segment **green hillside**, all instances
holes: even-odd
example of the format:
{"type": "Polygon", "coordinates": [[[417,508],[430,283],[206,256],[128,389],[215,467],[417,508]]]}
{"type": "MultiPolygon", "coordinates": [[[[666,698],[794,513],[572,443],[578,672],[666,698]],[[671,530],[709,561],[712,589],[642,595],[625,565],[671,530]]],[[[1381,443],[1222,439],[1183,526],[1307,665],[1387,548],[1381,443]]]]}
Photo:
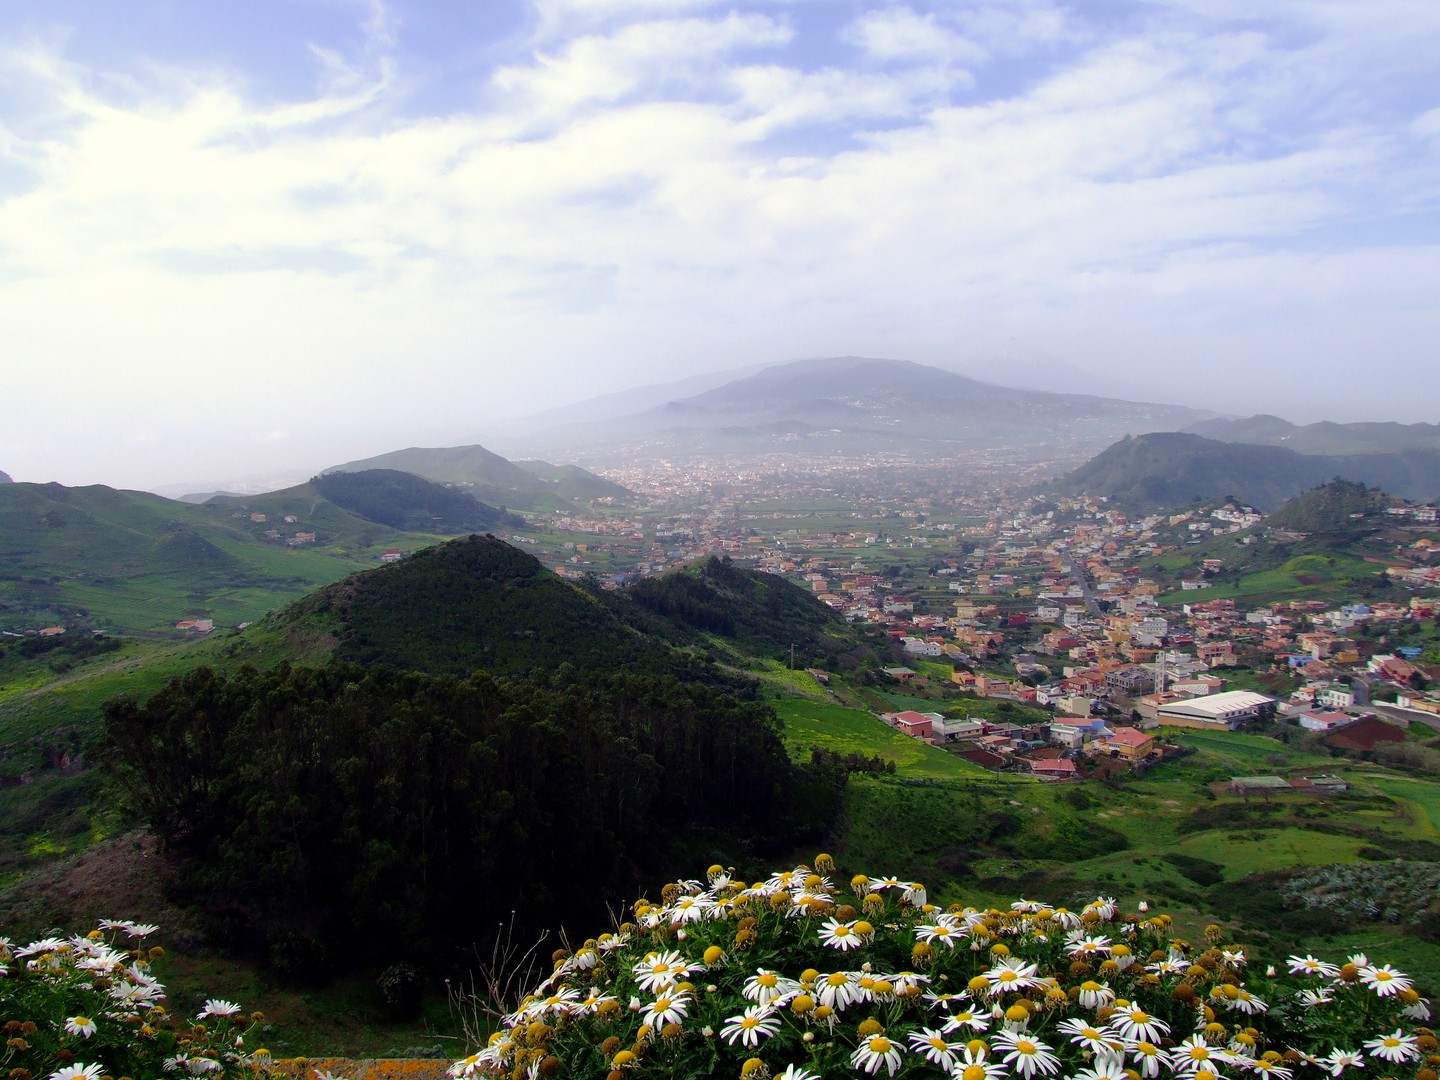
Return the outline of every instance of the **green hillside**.
{"type": "Polygon", "coordinates": [[[628,490],[576,466],[555,466],[542,461],[513,462],[478,445],[446,448],[408,448],[332,467],[325,473],[354,472],[373,469],[398,470],[463,489],[481,501],[506,508],[540,512],[577,510],[579,505],[598,498],[624,499],[632,496],[628,490]]]}
{"type": "Polygon", "coordinates": [[[271,620],[271,628],[286,636],[313,636],[318,626],[334,634],[336,658],[441,673],[466,673],[477,668],[493,672],[527,673],[534,668],[552,668],[564,662],[585,670],[662,667],[670,661],[671,649],[662,641],[649,638],[624,620],[621,608],[606,594],[566,581],[545,568],[537,559],[492,536],[471,536],[423,550],[395,564],[351,576],[300,601],[271,620]]]}
{"type": "Polygon", "coordinates": [[[1267,526],[1312,534],[1322,533],[1344,541],[1352,541],[1367,536],[1386,524],[1384,511],[1399,502],[1379,489],[1337,478],[1329,483],[1312,489],[1287,502],[1268,518],[1267,526]]]}
{"type": "Polygon", "coordinates": [[[1205,593],[1205,599],[1242,599],[1259,603],[1285,599],[1366,600],[1387,599],[1393,590],[1384,574],[1385,565],[1401,561],[1396,555],[1397,543],[1403,546],[1414,535],[1392,520],[1384,511],[1397,501],[1380,490],[1338,479],[1298,495],[1241,537],[1224,535],[1161,557],[1147,566],[1169,581],[1172,591],[1165,596],[1167,603],[1180,599],[1179,580],[1202,576],[1202,565],[1206,559],[1220,559],[1224,569],[1206,576],[1211,586],[1205,593]]]}
{"type": "Polygon", "coordinates": [[[1394,452],[1329,456],[1300,454],[1282,447],[1221,442],[1192,434],[1159,432],[1123,439],[1062,479],[1053,491],[1060,494],[1106,496],[1121,507],[1142,512],[1186,507],[1212,499],[1232,497],[1267,512],[1309,489],[1338,477],[1359,483],[1376,485],[1405,498],[1426,501],[1440,495],[1440,450],[1412,447],[1394,452]]]}
{"type": "Polygon", "coordinates": [[[805,591],[777,576],[735,566],[730,560],[713,557],[672,573],[637,581],[621,595],[643,611],[670,623],[675,637],[689,631],[724,639],[737,651],[748,656],[792,660],[799,667],[851,664],[876,641],[862,628],[850,626],[844,618],[805,591]]]}
{"type": "Polygon", "coordinates": [[[486,531],[494,529],[522,529],[527,526],[524,520],[465,494],[405,472],[383,469],[332,473],[314,477],[310,483],[317,492],[339,507],[369,520],[401,530],[448,534],[486,531]]]}
{"type": "Polygon", "coordinates": [[[310,486],[242,499],[222,499],[199,507],[146,493],[98,486],[69,488],[56,484],[0,484],[0,628],[20,633],[54,625],[73,629],[147,633],[172,632],[177,621],[210,617],[218,626],[237,625],[378,560],[388,547],[410,550],[435,541],[433,536],[398,530],[341,509],[310,486]]]}
{"type": "Polygon", "coordinates": [[[600,499],[611,499],[622,502],[634,498],[634,493],[621,485],[572,464],[557,466],[541,460],[517,460],[513,464],[552,486],[555,493],[577,502],[587,502],[600,499]]]}

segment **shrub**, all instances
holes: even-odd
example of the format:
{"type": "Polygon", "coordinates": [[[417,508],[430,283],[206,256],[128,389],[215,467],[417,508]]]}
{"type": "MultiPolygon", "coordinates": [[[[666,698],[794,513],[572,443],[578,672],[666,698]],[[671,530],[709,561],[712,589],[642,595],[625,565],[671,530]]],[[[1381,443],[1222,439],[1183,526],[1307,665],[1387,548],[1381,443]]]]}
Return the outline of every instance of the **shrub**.
{"type": "Polygon", "coordinates": [[[633,920],[555,957],[555,971],[509,1011],[483,1047],[451,1067],[452,1076],[711,1077],[792,1080],[862,1075],[975,1077],[1032,1076],[1191,1078],[1198,1062],[1214,1074],[1268,1066],[1286,1080],[1303,1064],[1317,1078],[1369,1059],[1375,1075],[1425,1077],[1424,1055],[1436,1052],[1429,1030],[1414,1027],[1429,1011],[1403,974],[1356,956],[1344,969],[1308,957],[1291,957],[1287,972],[1254,973],[1245,947],[1224,946],[1217,926],[1195,947],[1172,937],[1169,916],[1122,913],[1113,900],[1099,896],[1075,912],[1024,899],[1003,910],[932,906],[922,885],[892,878],[838,877],[829,856],[748,886],[717,865],[701,880],[665,885],[658,902],[636,901],[633,920]]]}
{"type": "Polygon", "coordinates": [[[0,1069],[11,1078],[49,1077],[53,1080],[94,1080],[102,1076],[154,1077],[169,1073],[229,1078],[252,1077],[269,1066],[268,1051],[247,1048],[243,1039],[264,1017],[245,1013],[234,1003],[210,998],[193,1021],[167,1011],[164,986],[155,979],[152,966],[163,956],[163,949],[143,945],[156,927],[107,919],[87,935],[44,938],[19,947],[0,936],[0,1023],[5,1043],[0,1048],[0,1069]]]}
{"type": "Polygon", "coordinates": [[[1216,884],[1223,880],[1223,868],[1215,862],[1180,853],[1172,852],[1163,856],[1164,860],[1174,866],[1186,878],[1202,886],[1208,886],[1216,884]]]}

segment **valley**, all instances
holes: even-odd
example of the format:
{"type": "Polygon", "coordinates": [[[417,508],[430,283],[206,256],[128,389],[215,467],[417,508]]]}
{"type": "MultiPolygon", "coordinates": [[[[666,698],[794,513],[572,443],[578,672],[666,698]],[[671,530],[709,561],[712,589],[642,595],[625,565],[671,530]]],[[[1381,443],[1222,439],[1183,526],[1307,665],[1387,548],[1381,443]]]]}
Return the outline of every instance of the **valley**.
{"type": "Polygon", "coordinates": [[[273,1047],[286,1054],[381,1053],[455,1038],[435,982],[413,1016],[387,1015],[365,964],[334,963],[335,942],[359,932],[410,942],[375,962],[428,954],[427,978],[459,977],[488,939],[440,941],[458,917],[437,861],[446,850],[484,878],[502,857],[542,898],[558,888],[519,821],[553,834],[561,820],[529,776],[592,828],[568,856],[612,903],[700,857],[754,873],[830,851],[841,865],[921,879],[941,901],[1004,906],[1021,893],[1079,907],[1098,893],[1165,907],[1188,934],[1215,920],[1268,956],[1313,949],[1372,950],[1396,961],[1430,994],[1440,987],[1440,913],[1431,894],[1440,853],[1439,526],[1434,506],[1337,479],[1264,510],[1215,488],[1167,505],[1057,486],[1075,463],[1009,447],[631,457],[569,473],[548,466],[538,489],[477,447],[383,455],[286,491],[181,504],[143,493],[20,484],[0,486],[7,561],[0,613],[0,914],[21,933],[113,913],[175,925],[194,960],[175,985],[280,1001],[273,1047]],[[492,834],[441,832],[389,769],[399,761],[436,807],[459,805],[450,783],[479,784],[487,760],[511,778],[475,803],[492,834]],[[694,755],[709,756],[720,804],[787,793],[758,819],[660,800],[653,767],[701,791],[694,755]],[[178,821],[136,776],[210,776],[209,842],[178,821]],[[299,890],[259,892],[217,849],[272,867],[299,890]],[[378,880],[416,875],[405,906],[366,903],[378,880]],[[743,742],[716,742],[705,717],[745,718],[743,742]],[[119,871],[128,853],[158,869],[155,881],[119,871]],[[700,725],[667,743],[666,710],[700,725]],[[284,844],[235,823],[287,823],[284,844]],[[609,786],[634,766],[632,807],[609,786]],[[324,880],[351,905],[315,903],[324,880]],[[421,479],[392,466],[461,470],[421,479]],[[1406,902],[1375,906],[1374,881],[1406,902]],[[653,830],[644,801],[670,825],[653,830]],[[298,992],[323,969],[323,989],[298,992]]]}

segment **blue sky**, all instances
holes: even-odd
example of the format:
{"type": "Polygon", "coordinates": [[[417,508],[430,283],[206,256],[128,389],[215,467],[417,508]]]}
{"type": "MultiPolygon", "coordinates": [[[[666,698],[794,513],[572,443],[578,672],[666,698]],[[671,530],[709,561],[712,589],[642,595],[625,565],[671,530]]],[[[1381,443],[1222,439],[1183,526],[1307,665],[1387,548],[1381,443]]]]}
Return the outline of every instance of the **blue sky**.
{"type": "Polygon", "coordinates": [[[466,2],[55,0],[0,8],[0,323],[5,329],[0,466],[18,479],[147,486],[272,473],[289,477],[399,446],[483,442],[502,419],[629,386],[805,356],[855,354],[913,359],[1003,382],[1313,419],[1436,420],[1440,393],[1440,5],[1402,0],[1094,0],[1006,0],[897,4],[851,0],[480,0],[466,2]]]}

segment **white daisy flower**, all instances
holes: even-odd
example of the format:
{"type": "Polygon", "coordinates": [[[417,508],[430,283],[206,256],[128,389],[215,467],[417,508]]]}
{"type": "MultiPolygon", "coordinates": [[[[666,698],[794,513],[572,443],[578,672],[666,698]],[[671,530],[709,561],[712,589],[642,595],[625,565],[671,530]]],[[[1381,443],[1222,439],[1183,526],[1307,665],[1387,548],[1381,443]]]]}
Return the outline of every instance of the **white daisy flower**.
{"type": "Polygon", "coordinates": [[[944,1032],[926,1027],[911,1033],[908,1037],[912,1049],[918,1053],[923,1054],[926,1060],[942,1069],[949,1070],[953,1068],[957,1061],[956,1053],[965,1048],[965,1043],[952,1043],[946,1040],[944,1032]]]}
{"type": "Polygon", "coordinates": [[[1170,1029],[1167,1023],[1152,1016],[1137,1007],[1115,1013],[1111,1018],[1108,1027],[1127,1041],[1143,1041],[1159,1042],[1170,1029]]]}
{"type": "Polygon", "coordinates": [[[679,1023],[685,1018],[690,999],[688,993],[684,991],[663,994],[654,1001],[645,1006],[641,1014],[641,1025],[657,1030],[670,1023],[679,1023]]]}
{"type": "Polygon", "coordinates": [[[859,947],[864,944],[862,936],[856,932],[854,922],[843,923],[831,917],[822,925],[819,931],[820,940],[824,946],[844,951],[859,947]]]}
{"type": "Polygon", "coordinates": [[[1364,1068],[1364,1060],[1362,1055],[1357,1051],[1334,1048],[1329,1054],[1322,1058],[1318,1059],[1318,1064],[1329,1071],[1333,1077],[1339,1077],[1346,1069],[1357,1068],[1364,1068]]]}
{"type": "Polygon", "coordinates": [[[1407,1035],[1398,1027],[1393,1033],[1365,1041],[1364,1046],[1371,1056],[1394,1063],[1398,1063],[1419,1058],[1420,1054],[1416,1044],[1417,1040],[1415,1036],[1407,1035]]]}
{"type": "Polygon", "coordinates": [[[1360,981],[1375,992],[1377,996],[1386,997],[1410,988],[1412,984],[1411,979],[1388,964],[1381,966],[1369,965],[1361,968],[1359,972],[1360,981]]]}
{"type": "Polygon", "coordinates": [[[80,1035],[87,1039],[96,1033],[97,1026],[93,1019],[83,1015],[78,1015],[67,1018],[63,1029],[69,1034],[80,1035]]]}
{"type": "Polygon", "coordinates": [[[1051,1076],[1059,1070],[1060,1062],[1048,1045],[1023,1033],[1000,1031],[994,1037],[993,1051],[1026,1080],[1038,1073],[1044,1076],[1051,1076]]]}
{"type": "Polygon", "coordinates": [[[672,986],[684,979],[692,970],[679,953],[674,951],[669,951],[662,953],[650,953],[641,961],[632,966],[632,972],[639,988],[652,992],[658,992],[662,988],[672,986]]]}
{"type": "Polygon", "coordinates": [[[757,1047],[762,1040],[775,1034],[781,1026],[781,1018],[767,1005],[755,1005],[747,1008],[743,1014],[727,1018],[721,1030],[721,1038],[732,1045],[738,1042],[745,1047],[752,1048],[757,1047]]]}
{"type": "Polygon", "coordinates": [[[901,1054],[899,1045],[879,1034],[864,1040],[850,1056],[852,1067],[872,1075],[878,1072],[882,1066],[888,1070],[888,1074],[893,1077],[901,1066],[901,1054]]]}
{"type": "Polygon", "coordinates": [[[1317,975],[1329,978],[1334,978],[1339,974],[1339,969],[1337,965],[1325,962],[1308,954],[1304,956],[1292,955],[1287,960],[1288,970],[1293,974],[1317,975]]]}

